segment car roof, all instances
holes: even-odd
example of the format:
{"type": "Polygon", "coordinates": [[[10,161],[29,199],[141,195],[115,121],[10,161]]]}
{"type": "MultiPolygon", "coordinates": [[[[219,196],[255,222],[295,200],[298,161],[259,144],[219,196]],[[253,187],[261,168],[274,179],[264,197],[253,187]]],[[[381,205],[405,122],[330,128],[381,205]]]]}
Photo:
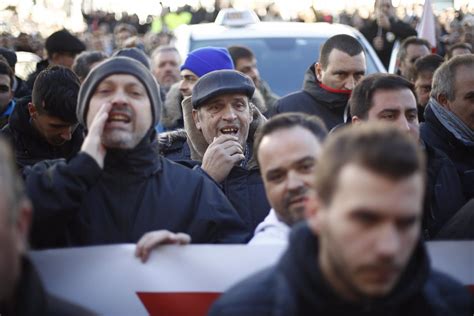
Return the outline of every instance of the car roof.
{"type": "Polygon", "coordinates": [[[290,22],[260,22],[238,27],[233,27],[225,26],[214,23],[209,23],[194,25],[184,25],[179,28],[178,33],[187,32],[195,40],[214,39],[245,38],[276,37],[293,37],[296,35],[299,37],[319,37],[326,38],[338,34],[346,34],[358,37],[358,32],[354,32],[354,29],[342,24],[331,24],[323,22],[312,23],[290,22]]]}

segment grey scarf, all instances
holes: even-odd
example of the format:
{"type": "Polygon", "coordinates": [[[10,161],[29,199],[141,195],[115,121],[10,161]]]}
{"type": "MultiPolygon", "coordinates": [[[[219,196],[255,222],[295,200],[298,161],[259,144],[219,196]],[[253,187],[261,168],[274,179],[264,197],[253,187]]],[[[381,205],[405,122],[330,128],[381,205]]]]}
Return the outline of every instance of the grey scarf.
{"type": "Polygon", "coordinates": [[[429,106],[430,106],[433,112],[436,117],[447,130],[454,135],[456,139],[468,146],[474,146],[474,131],[467,126],[462,120],[453,113],[442,106],[438,101],[433,98],[430,98],[429,106]]]}

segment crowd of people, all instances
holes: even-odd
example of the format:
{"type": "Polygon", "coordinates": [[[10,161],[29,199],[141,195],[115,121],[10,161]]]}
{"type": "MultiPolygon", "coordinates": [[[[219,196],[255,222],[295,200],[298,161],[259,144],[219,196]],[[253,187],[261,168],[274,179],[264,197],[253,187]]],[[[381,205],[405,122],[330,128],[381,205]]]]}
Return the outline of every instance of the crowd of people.
{"type": "MultiPolygon", "coordinates": [[[[418,36],[413,26],[397,18],[389,0],[376,0],[376,17],[360,29],[385,64],[396,39],[401,40],[397,74],[377,73],[368,75],[364,48],[356,38],[343,34],[331,37],[322,45],[318,57],[301,77],[302,89],[278,98],[259,74],[255,55],[247,46],[205,47],[189,52],[184,61],[168,39],[144,46],[132,21],[115,25],[110,45],[94,46],[64,29],[53,33],[43,43],[47,53],[25,81],[14,74],[18,47],[0,42],[0,256],[0,315],[88,315],[94,313],[46,294],[27,254],[28,248],[41,249],[127,243],[136,243],[136,259],[146,262],[152,250],[163,244],[276,244],[288,246],[277,264],[235,285],[213,304],[209,315],[381,315],[473,315],[473,300],[465,288],[448,276],[431,268],[425,241],[474,239],[474,164],[474,55],[466,26],[463,35],[446,47],[446,55],[433,54],[431,44],[418,36]]],[[[98,32],[110,16],[88,16],[89,25],[98,32]]]]}

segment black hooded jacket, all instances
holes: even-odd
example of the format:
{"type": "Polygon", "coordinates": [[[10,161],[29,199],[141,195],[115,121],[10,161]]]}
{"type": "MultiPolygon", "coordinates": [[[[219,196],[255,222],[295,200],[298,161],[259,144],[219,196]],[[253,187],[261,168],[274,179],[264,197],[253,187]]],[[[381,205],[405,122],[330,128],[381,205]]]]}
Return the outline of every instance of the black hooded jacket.
{"type": "Polygon", "coordinates": [[[28,104],[32,99],[28,97],[18,101],[9,119],[9,124],[2,129],[1,133],[10,140],[15,152],[15,157],[17,165],[21,169],[28,165],[32,165],[43,160],[63,158],[68,159],[77,154],[81,147],[83,140],[83,130],[79,125],[73,133],[70,140],[59,146],[50,145],[36,130],[30,122],[30,116],[28,110],[28,104]]]}
{"type": "Polygon", "coordinates": [[[344,123],[344,115],[350,95],[350,93],[344,93],[337,91],[331,91],[327,88],[323,88],[315,75],[315,64],[312,64],[306,72],[304,77],[303,90],[292,93],[278,100],[275,105],[275,114],[289,112],[301,112],[316,116],[323,120],[328,130],[330,130],[338,124],[344,123]]]}
{"type": "Polygon", "coordinates": [[[49,166],[45,163],[39,164],[25,170],[27,190],[35,209],[31,239],[32,245],[38,248],[66,246],[78,246],[120,243],[136,243],[146,232],[162,229],[190,234],[193,243],[244,243],[250,238],[236,212],[216,185],[204,176],[159,156],[158,150],[155,134],[153,130],[132,150],[108,150],[102,171],[94,159],[84,153],[80,153],[67,163],[63,161],[53,163],[49,166]]]}
{"type": "Polygon", "coordinates": [[[384,298],[357,303],[346,301],[336,294],[324,278],[317,263],[318,240],[310,230],[306,223],[296,227],[291,233],[289,247],[275,267],[270,268],[250,277],[233,287],[214,304],[209,315],[219,315],[223,316],[234,315],[267,315],[278,316],[288,315],[363,316],[382,315],[389,316],[408,315],[455,316],[472,315],[471,298],[466,289],[455,281],[443,274],[431,270],[428,257],[424,247],[420,242],[414,254],[400,280],[392,291],[384,298]]]}

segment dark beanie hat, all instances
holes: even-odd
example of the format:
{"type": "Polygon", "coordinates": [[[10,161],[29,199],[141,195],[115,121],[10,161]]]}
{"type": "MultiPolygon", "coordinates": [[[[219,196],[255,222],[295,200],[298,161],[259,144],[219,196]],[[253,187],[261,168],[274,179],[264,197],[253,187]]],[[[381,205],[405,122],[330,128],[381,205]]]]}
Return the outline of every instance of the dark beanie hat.
{"type": "Polygon", "coordinates": [[[49,55],[56,52],[64,52],[79,53],[85,50],[86,48],[83,42],[73,35],[64,29],[59,31],[55,32],[49,36],[46,40],[45,47],[49,55]]]}
{"type": "Polygon", "coordinates": [[[0,47],[0,56],[3,56],[7,61],[9,65],[12,69],[14,69],[17,62],[17,56],[15,52],[16,51],[11,50],[6,48],[0,47]]]}
{"type": "Polygon", "coordinates": [[[195,50],[189,53],[183,65],[181,66],[181,70],[187,69],[191,71],[199,77],[201,77],[206,74],[212,71],[226,69],[234,69],[234,65],[230,55],[226,48],[216,47],[203,47],[195,50]]]}
{"type": "Polygon", "coordinates": [[[112,55],[115,56],[120,56],[129,57],[136,60],[140,62],[146,67],[149,69],[151,68],[149,59],[145,53],[140,49],[134,47],[132,48],[124,48],[117,51],[112,55]]]}
{"type": "Polygon", "coordinates": [[[127,57],[112,57],[93,68],[82,84],[79,91],[77,109],[76,111],[78,120],[87,129],[86,120],[89,102],[97,86],[106,78],[115,74],[127,74],[135,77],[144,85],[150,100],[153,118],[153,127],[159,122],[160,118],[162,103],[159,92],[159,86],[151,72],[142,64],[137,60],[127,57]]]}
{"type": "Polygon", "coordinates": [[[200,78],[196,83],[192,91],[192,105],[194,109],[199,108],[203,103],[216,96],[228,93],[243,93],[251,100],[255,90],[255,85],[250,77],[240,72],[233,70],[217,70],[209,73],[200,78]]]}

